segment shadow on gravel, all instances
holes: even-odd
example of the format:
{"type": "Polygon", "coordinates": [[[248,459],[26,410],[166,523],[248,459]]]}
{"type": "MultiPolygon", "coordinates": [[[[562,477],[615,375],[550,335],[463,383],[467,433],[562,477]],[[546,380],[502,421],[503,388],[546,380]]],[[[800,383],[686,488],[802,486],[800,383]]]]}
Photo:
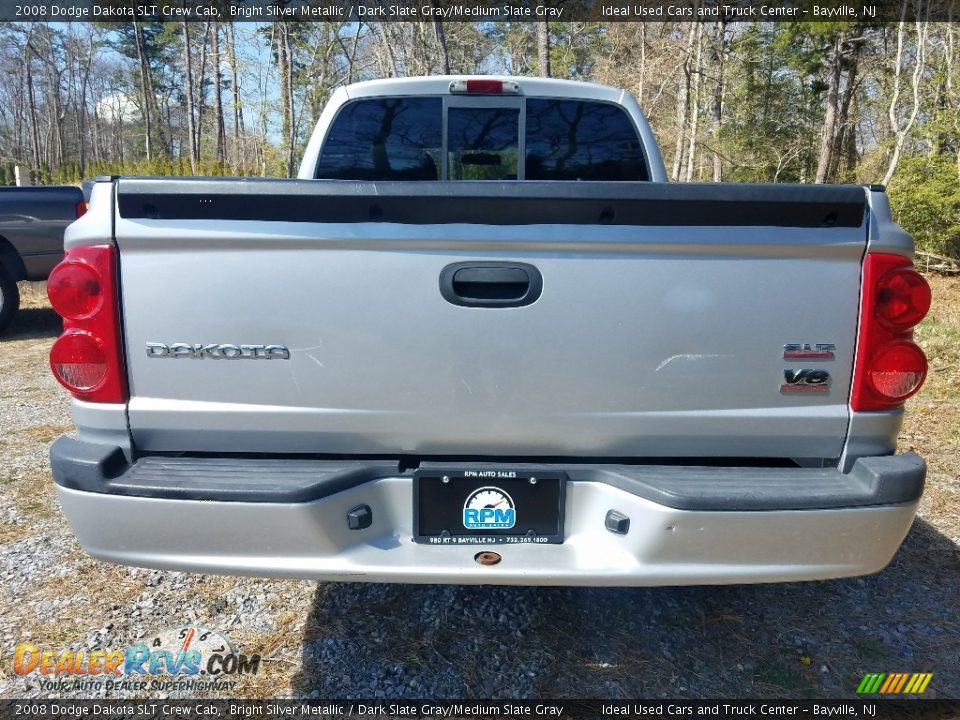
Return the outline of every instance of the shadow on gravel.
{"type": "Polygon", "coordinates": [[[0,347],[5,342],[20,340],[30,340],[57,337],[63,330],[62,320],[52,308],[45,307],[43,308],[22,308],[18,310],[6,331],[0,337],[0,347]]]}
{"type": "Polygon", "coordinates": [[[301,670],[292,682],[295,695],[329,698],[450,698],[851,697],[865,672],[917,671],[934,672],[926,697],[960,698],[960,619],[956,610],[960,591],[960,548],[919,519],[889,568],[871,577],[818,582],[745,586],[605,589],[319,583],[304,635],[301,670]]]}

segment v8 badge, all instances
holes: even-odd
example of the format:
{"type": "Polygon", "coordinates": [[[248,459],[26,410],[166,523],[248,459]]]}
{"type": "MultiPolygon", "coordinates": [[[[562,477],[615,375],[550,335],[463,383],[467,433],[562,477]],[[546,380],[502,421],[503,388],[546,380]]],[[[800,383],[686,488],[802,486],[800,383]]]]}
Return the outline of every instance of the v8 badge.
{"type": "Polygon", "coordinates": [[[830,375],[828,371],[820,369],[784,369],[784,381],[780,386],[780,393],[804,392],[809,393],[824,393],[829,392],[830,384],[830,375]]]}

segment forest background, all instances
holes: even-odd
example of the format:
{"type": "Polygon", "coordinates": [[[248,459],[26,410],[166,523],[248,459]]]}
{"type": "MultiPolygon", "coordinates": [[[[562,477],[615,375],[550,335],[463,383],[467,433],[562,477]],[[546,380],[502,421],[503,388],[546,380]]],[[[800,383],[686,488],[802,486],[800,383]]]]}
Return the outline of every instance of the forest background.
{"type": "Polygon", "coordinates": [[[442,22],[275,22],[0,23],[0,184],[12,184],[16,165],[39,183],[74,183],[101,174],[294,176],[305,143],[327,98],[337,86],[366,79],[445,73],[535,75],[594,81],[630,89],[648,114],[673,181],[881,183],[887,185],[897,220],[914,236],[921,251],[960,260],[960,24],[929,21],[922,6],[905,3],[900,22],[730,23],[442,22]]]}

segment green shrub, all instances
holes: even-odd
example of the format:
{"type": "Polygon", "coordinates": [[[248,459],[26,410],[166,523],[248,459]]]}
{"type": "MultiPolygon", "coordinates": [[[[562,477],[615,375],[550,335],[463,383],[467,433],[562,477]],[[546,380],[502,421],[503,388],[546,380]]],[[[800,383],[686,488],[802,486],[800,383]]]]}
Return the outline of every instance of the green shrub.
{"type": "Polygon", "coordinates": [[[960,259],[960,180],[955,158],[939,155],[930,157],[918,156],[902,159],[888,189],[895,220],[914,237],[917,249],[960,259]]]}

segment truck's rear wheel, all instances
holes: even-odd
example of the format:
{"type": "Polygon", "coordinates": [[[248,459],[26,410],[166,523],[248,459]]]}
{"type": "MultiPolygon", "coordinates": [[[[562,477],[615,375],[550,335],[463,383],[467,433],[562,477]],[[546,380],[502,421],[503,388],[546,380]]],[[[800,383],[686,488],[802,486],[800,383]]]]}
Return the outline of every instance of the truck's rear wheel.
{"type": "Polygon", "coordinates": [[[19,307],[20,300],[18,287],[16,282],[6,269],[0,265],[0,334],[4,331],[11,321],[19,307]]]}

